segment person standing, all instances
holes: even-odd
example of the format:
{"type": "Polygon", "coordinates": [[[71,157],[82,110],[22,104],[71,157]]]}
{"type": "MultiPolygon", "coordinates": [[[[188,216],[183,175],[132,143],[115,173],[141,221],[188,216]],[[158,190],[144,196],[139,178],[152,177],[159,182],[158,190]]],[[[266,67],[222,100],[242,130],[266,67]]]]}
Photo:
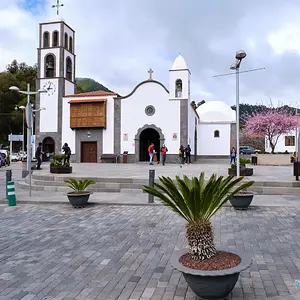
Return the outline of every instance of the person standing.
{"type": "Polygon", "coordinates": [[[179,149],[179,156],[180,162],[180,166],[181,168],[183,163],[184,165],[185,157],[185,150],[182,144],[179,149]]]}
{"type": "Polygon", "coordinates": [[[151,143],[148,148],[148,153],[150,158],[149,161],[149,165],[153,165],[154,148],[154,144],[152,143],[151,143]]]}
{"type": "Polygon", "coordinates": [[[235,165],[236,163],[236,151],[235,147],[232,147],[230,154],[230,164],[234,163],[235,165]]]}
{"type": "MultiPolygon", "coordinates": [[[[41,141],[38,145],[38,146],[35,153],[35,157],[37,160],[37,170],[38,170],[42,169],[40,168],[42,161],[41,157],[43,153],[42,150],[42,144],[41,141]]],[[[28,160],[28,157],[27,158],[28,160]]]]}
{"type": "Polygon", "coordinates": [[[71,150],[67,143],[65,143],[62,149],[64,152],[66,156],[64,159],[64,164],[65,166],[67,162],[68,165],[69,163],[71,152],[71,150]]]}
{"type": "Polygon", "coordinates": [[[164,143],[161,148],[162,165],[165,165],[166,157],[166,155],[168,151],[168,149],[165,145],[164,143]]]}
{"type": "Polygon", "coordinates": [[[188,146],[185,148],[186,164],[188,163],[191,164],[191,150],[190,145],[186,145],[188,146]]]}

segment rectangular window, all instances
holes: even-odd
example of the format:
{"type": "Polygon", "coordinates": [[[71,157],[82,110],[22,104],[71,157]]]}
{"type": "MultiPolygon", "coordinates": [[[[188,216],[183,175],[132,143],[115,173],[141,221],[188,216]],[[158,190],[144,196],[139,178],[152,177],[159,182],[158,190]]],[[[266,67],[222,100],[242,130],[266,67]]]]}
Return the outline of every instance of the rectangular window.
{"type": "Polygon", "coordinates": [[[285,146],[295,146],[295,136],[286,136],[285,139],[285,146]]]}

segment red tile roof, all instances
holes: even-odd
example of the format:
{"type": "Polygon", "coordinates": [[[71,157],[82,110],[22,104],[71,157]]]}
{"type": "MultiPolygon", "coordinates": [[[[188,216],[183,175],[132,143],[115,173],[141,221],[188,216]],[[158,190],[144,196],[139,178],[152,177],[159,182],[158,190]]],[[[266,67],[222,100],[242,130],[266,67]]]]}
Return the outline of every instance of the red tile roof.
{"type": "Polygon", "coordinates": [[[70,98],[81,97],[92,97],[99,96],[97,97],[108,96],[117,96],[118,94],[111,92],[109,92],[100,90],[98,91],[88,92],[76,94],[70,95],[69,95],[64,96],[70,98]]]}
{"type": "Polygon", "coordinates": [[[106,99],[105,98],[99,99],[101,98],[96,98],[92,99],[77,99],[71,100],[67,103],[92,103],[106,102],[106,99]]]}

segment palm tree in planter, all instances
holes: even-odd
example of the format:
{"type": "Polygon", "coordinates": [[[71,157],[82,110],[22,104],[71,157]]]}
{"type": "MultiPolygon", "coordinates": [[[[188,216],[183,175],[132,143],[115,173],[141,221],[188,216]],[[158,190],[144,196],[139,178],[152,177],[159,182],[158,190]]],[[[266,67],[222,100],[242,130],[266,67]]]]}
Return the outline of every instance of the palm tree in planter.
{"type": "Polygon", "coordinates": [[[169,177],[160,177],[158,183],[154,183],[154,187],[144,186],[143,191],[160,199],[163,203],[174,211],[186,221],[186,233],[189,249],[188,254],[186,249],[174,252],[171,258],[171,264],[177,269],[182,272],[186,280],[190,287],[200,299],[225,299],[230,293],[234,287],[238,279],[240,272],[250,267],[252,261],[249,255],[232,249],[221,248],[217,249],[214,243],[214,238],[212,226],[210,219],[222,206],[226,202],[235,194],[244,189],[251,186],[255,182],[251,181],[245,183],[241,183],[243,177],[234,179],[234,176],[222,177],[224,176],[217,177],[215,173],[205,183],[205,175],[203,171],[198,178],[196,177],[189,178],[185,175],[182,179],[177,175],[175,182],[169,177]]]}
{"type": "Polygon", "coordinates": [[[87,191],[86,190],[87,187],[93,184],[96,184],[94,180],[87,179],[83,180],[77,180],[73,178],[68,179],[64,181],[69,184],[67,185],[74,191],[72,192],[67,193],[67,196],[71,204],[76,208],[84,207],[87,203],[91,194],[91,192],[87,191]]]}

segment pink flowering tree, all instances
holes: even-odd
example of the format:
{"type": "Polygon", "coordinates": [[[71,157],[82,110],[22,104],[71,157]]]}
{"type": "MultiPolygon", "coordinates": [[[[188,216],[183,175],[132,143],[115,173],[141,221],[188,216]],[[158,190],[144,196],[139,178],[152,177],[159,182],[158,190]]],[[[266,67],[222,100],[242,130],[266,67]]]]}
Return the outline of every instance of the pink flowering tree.
{"type": "Polygon", "coordinates": [[[293,116],[289,110],[281,108],[268,108],[266,110],[246,116],[245,131],[249,137],[256,138],[262,137],[267,139],[270,145],[272,153],[274,153],[276,145],[280,136],[289,132],[299,126],[299,117],[293,116]]]}

